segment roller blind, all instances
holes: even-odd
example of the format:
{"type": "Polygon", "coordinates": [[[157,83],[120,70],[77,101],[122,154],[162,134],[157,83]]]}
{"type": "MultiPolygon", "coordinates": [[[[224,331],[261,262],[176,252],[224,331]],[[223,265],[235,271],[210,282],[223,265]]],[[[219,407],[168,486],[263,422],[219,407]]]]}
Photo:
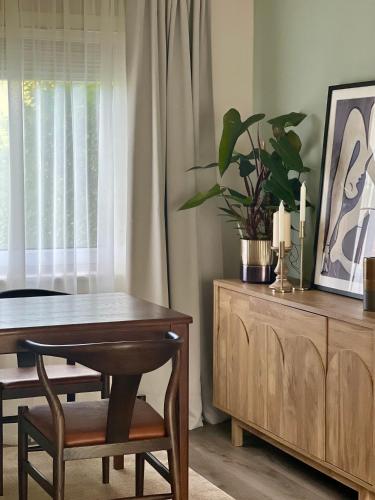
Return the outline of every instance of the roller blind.
{"type": "MultiPolygon", "coordinates": [[[[99,79],[103,65],[103,57],[108,57],[108,53],[102,50],[102,39],[110,34],[122,41],[124,28],[121,15],[117,16],[115,24],[103,22],[103,18],[106,14],[101,0],[53,0],[0,0],[0,79],[19,78],[26,80],[53,80],[94,81],[99,79]]],[[[111,0],[111,10],[118,11],[121,0],[111,0]]]]}

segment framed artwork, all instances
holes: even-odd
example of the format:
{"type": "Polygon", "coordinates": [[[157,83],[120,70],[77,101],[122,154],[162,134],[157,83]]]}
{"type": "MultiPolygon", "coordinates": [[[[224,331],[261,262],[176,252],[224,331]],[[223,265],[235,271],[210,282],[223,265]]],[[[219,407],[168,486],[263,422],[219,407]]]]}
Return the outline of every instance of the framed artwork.
{"type": "Polygon", "coordinates": [[[320,207],[318,214],[317,231],[315,246],[315,265],[313,281],[316,288],[360,298],[363,294],[363,257],[375,256],[375,162],[374,158],[375,144],[375,82],[360,83],[341,85],[329,87],[326,118],[322,164],[320,207]]]}

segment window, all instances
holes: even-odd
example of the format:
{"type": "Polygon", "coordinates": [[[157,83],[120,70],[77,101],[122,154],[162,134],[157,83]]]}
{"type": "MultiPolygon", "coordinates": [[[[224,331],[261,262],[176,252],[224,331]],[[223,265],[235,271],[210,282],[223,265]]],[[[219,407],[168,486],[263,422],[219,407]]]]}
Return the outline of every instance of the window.
{"type": "MultiPolygon", "coordinates": [[[[25,80],[22,87],[24,132],[24,165],[25,229],[26,249],[30,250],[38,248],[50,249],[55,248],[95,248],[97,243],[97,194],[98,172],[98,126],[97,121],[99,94],[99,82],[59,82],[44,80],[25,80]],[[85,206],[86,200],[82,196],[75,205],[74,190],[81,190],[85,184],[90,195],[87,199],[88,207],[85,206]],[[76,112],[79,118],[73,122],[72,106],[76,106],[76,112]],[[75,173],[73,165],[78,163],[79,167],[75,173]],[[61,223],[56,224],[60,214],[61,223]]],[[[9,118],[7,81],[0,81],[0,250],[6,250],[8,242],[9,200],[9,118]]]]}
{"type": "Polygon", "coordinates": [[[88,276],[95,281],[99,268],[116,275],[114,256],[119,253],[115,248],[117,236],[113,234],[117,219],[125,217],[115,195],[125,162],[125,137],[117,138],[125,132],[122,125],[125,114],[125,61],[124,18],[118,2],[111,0],[60,1],[0,0],[0,66],[0,287],[17,275],[17,286],[24,284],[40,286],[43,280],[67,278],[73,283],[80,276],[88,276]]]}

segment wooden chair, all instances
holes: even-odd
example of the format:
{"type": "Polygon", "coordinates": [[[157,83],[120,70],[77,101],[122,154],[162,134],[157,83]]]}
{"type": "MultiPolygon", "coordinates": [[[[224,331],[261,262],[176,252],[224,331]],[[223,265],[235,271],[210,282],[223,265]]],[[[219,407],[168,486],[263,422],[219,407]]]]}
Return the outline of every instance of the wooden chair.
{"type": "MultiPolygon", "coordinates": [[[[135,497],[127,497],[132,499],[165,500],[169,499],[180,500],[180,469],[178,457],[178,428],[177,399],[180,365],[180,347],[182,341],[175,333],[155,334],[142,340],[75,345],[44,345],[25,340],[25,344],[37,357],[37,370],[48,400],[48,405],[31,408],[19,407],[19,500],[28,500],[28,474],[55,500],[64,500],[65,462],[71,460],[114,456],[128,454],[136,454],[136,472],[135,497]],[[43,355],[54,356],[70,359],[112,377],[111,395],[107,400],[61,404],[47,375],[43,361],[43,355]],[[142,374],[155,370],[171,359],[173,360],[171,374],[165,397],[164,419],[146,402],[136,398],[142,374]],[[28,439],[30,435],[53,459],[53,483],[48,482],[28,460],[28,439]],[[171,493],[144,496],[144,465],[146,459],[171,485],[171,493]],[[168,451],[169,470],[164,466],[151,452],[164,449],[168,451]]],[[[106,472],[109,481],[109,468],[106,472]]]]}
{"type": "MultiPolygon", "coordinates": [[[[17,368],[0,368],[0,495],[3,496],[3,425],[9,423],[17,423],[18,415],[3,416],[3,401],[33,397],[44,396],[44,390],[40,383],[37,372],[35,354],[28,352],[17,352],[17,368]]],[[[103,399],[109,396],[109,378],[87,367],[77,365],[69,359],[66,365],[48,365],[48,373],[57,394],[67,394],[67,401],[74,401],[76,393],[100,391],[103,399]]],[[[14,298],[59,295],[68,295],[60,292],[38,289],[19,289],[0,292],[0,299],[7,298],[14,298]]],[[[29,451],[34,451],[32,446],[29,451]]]]}

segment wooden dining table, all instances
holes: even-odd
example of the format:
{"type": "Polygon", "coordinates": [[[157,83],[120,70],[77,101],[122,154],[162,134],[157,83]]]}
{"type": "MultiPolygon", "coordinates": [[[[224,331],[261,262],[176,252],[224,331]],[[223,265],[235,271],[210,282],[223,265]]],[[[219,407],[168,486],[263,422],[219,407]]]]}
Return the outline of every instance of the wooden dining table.
{"type": "Polygon", "coordinates": [[[124,293],[100,293],[92,294],[67,295],[4,299],[0,300],[0,354],[22,352],[22,340],[28,339],[48,343],[76,343],[114,341],[141,338],[152,332],[157,336],[167,331],[173,331],[183,339],[181,355],[181,368],[178,403],[179,433],[179,448],[182,488],[182,500],[188,500],[188,400],[189,386],[188,382],[189,372],[189,324],[193,321],[190,316],[159,306],[124,293]]]}

